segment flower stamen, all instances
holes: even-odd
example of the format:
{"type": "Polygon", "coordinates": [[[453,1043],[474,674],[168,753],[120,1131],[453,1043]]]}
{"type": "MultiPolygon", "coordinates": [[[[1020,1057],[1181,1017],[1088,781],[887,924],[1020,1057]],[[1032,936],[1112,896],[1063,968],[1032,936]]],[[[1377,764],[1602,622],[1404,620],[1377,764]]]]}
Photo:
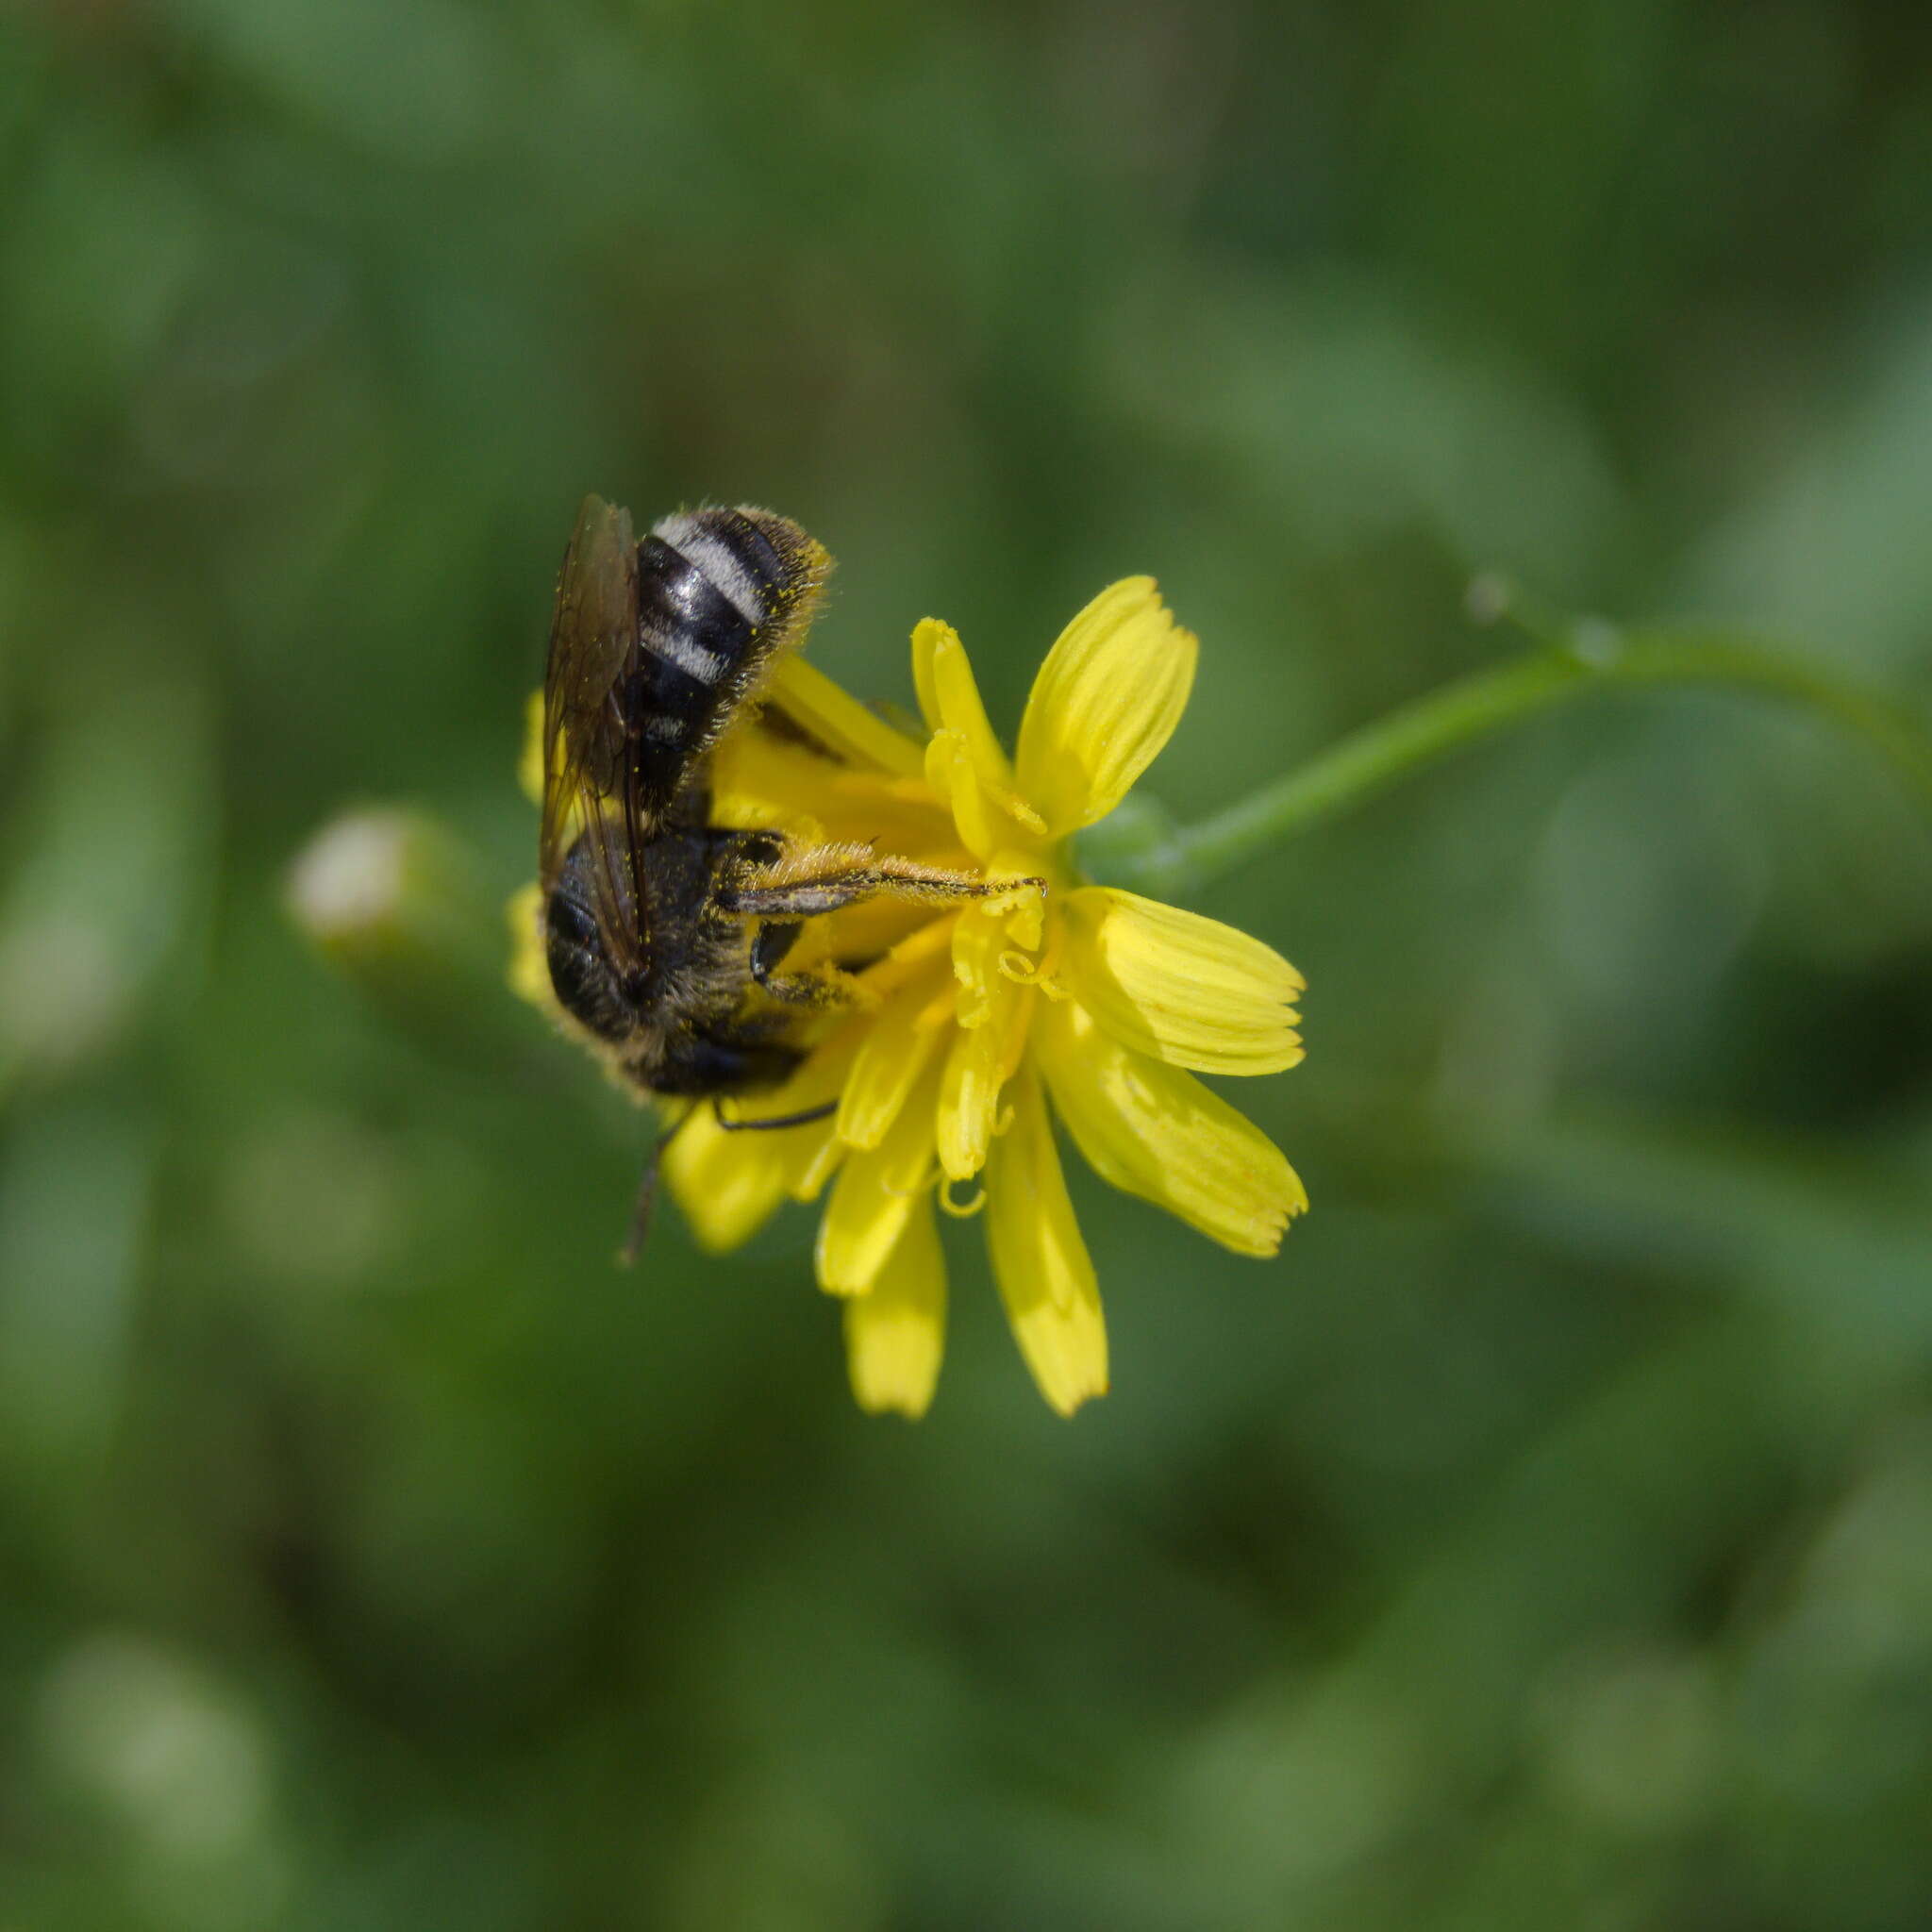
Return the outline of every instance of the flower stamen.
{"type": "Polygon", "coordinates": [[[953,1192],[954,1187],[965,1185],[949,1177],[941,1182],[936,1192],[937,1204],[942,1212],[957,1220],[964,1220],[972,1218],[983,1210],[987,1204],[987,1195],[984,1187],[975,1185],[972,1195],[963,1202],[955,1199],[953,1192]]]}

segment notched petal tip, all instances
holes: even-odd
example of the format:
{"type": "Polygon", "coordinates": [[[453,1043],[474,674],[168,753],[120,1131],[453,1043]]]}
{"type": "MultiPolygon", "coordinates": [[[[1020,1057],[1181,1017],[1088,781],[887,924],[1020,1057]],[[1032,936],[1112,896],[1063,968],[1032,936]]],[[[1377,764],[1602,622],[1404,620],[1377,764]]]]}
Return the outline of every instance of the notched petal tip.
{"type": "Polygon", "coordinates": [[[1116,889],[1089,887],[1068,894],[1063,904],[1065,941],[1061,972],[1069,990],[1119,1042],[1170,1064],[1197,1072],[1243,1075],[1283,1072],[1304,1058],[1296,1002],[1307,985],[1300,974],[1272,947],[1233,926],[1116,889]]]}
{"type": "Polygon", "coordinates": [[[1055,1107],[1090,1165],[1108,1183],[1162,1206],[1235,1253],[1264,1258],[1277,1252],[1289,1222],[1307,1208],[1307,1198],[1299,1176],[1272,1141],[1191,1074],[1120,1044],[1083,1008],[1072,1000],[1043,1007],[1035,1016],[1034,1034],[1055,1107]]]}
{"type": "Polygon", "coordinates": [[[896,1413],[916,1421],[930,1407],[942,1360],[946,1312],[946,1280],[943,1257],[931,1208],[924,1205],[912,1215],[868,1293],[844,1303],[843,1324],[849,1377],[856,1403],[868,1413],[896,1413]]]}
{"type": "Polygon", "coordinates": [[[941,730],[944,723],[940,704],[937,679],[934,666],[937,656],[948,643],[958,644],[958,633],[952,625],[938,618],[926,617],[916,623],[911,634],[911,661],[916,692],[922,717],[929,733],[941,730]]]}
{"type": "Polygon", "coordinates": [[[988,1160],[986,1225],[990,1257],[1016,1342],[1044,1399],[1059,1414],[1070,1417],[1085,1401],[1107,1392],[1109,1383],[1108,1343],[1096,1276],[1074,1215],[1042,1096],[1033,1076],[1023,1071],[1012,1083],[1012,1118],[1006,1133],[997,1139],[988,1160]]]}
{"type": "Polygon", "coordinates": [[[1191,693],[1198,650],[1196,638],[1174,622],[1151,577],[1125,578],[1102,592],[1067,625],[1041,666],[1022,723],[1017,759],[1019,791],[1037,807],[1054,836],[1062,837],[1096,822],[1116,807],[1171,737],[1191,693]]]}

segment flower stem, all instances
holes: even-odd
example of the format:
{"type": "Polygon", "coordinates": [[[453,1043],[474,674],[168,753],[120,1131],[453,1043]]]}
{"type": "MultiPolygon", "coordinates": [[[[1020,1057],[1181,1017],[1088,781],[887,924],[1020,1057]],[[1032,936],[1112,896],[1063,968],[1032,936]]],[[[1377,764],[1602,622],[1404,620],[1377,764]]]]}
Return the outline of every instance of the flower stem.
{"type": "Polygon", "coordinates": [[[1447,754],[1574,699],[1604,691],[1657,685],[1694,685],[1758,691],[1814,710],[1865,740],[1887,758],[1908,786],[1932,808],[1932,730],[1904,708],[1734,633],[1682,626],[1623,632],[1600,622],[1557,625],[1510,598],[1506,612],[1541,640],[1541,647],[1524,657],[1459,679],[1350,734],[1310,762],[1202,822],[1174,830],[1113,869],[1117,882],[1163,896],[1198,887],[1325,817],[1359,805],[1447,754]]]}

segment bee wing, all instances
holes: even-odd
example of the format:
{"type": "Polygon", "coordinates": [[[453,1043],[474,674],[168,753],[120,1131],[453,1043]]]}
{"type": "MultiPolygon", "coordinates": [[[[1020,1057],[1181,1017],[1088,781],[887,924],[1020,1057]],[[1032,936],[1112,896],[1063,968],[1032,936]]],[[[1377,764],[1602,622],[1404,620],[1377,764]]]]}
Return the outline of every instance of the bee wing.
{"type": "Polygon", "coordinates": [[[559,575],[543,691],[543,791],[540,841],[540,874],[546,895],[579,835],[587,833],[597,915],[609,959],[621,971],[638,958],[636,927],[642,904],[639,854],[648,829],[640,808],[625,698],[625,680],[635,672],[639,647],[638,550],[628,511],[592,495],[585,499],[559,575]]]}

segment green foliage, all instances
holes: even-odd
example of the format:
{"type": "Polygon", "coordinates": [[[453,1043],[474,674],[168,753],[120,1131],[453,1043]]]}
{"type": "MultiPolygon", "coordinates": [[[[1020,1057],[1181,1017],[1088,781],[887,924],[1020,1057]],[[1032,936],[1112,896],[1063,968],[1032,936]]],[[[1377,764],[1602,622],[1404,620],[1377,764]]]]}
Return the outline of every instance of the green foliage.
{"type": "Polygon", "coordinates": [[[106,2],[13,10],[0,32],[0,1910],[7,1932],[559,1932],[559,1928],[1244,1928],[1915,1927],[1932,1886],[1932,828],[1870,751],[1721,695],[1655,691],[1556,715],[1214,881],[1203,896],[1307,973],[1306,1067],[1238,1096],[1299,1163],[1316,1205],[1273,1265],[1243,1262],[1095,1188],[1080,1201],[1108,1300],[1115,1392],[1064,1425],[1018,1372],[971,1230],[956,1252],[953,1362],[917,1430],[856,1415],[800,1213],[730,1260],[701,1260],[668,1216],[636,1275],[615,1272],[643,1123],[466,958],[438,1003],[363,1000],[284,919],[289,863],[343,808],[398,800],[449,846],[452,903],[494,902],[528,874],[535,829],[511,775],[557,563],[578,498],[762,500],[801,520],[841,561],[814,656],[852,690],[908,700],[907,631],[928,611],[959,625],[1004,727],[1058,625],[1109,577],[1147,569],[1205,647],[1195,701],[1158,769],[1164,804],[1188,824],[1502,648],[1460,614],[1474,572],[1517,574],[1569,608],[1768,629],[1924,715],[1932,689],[1926,271],[1932,38],[1917,8],[1823,1],[1086,8],[106,2]]]}

